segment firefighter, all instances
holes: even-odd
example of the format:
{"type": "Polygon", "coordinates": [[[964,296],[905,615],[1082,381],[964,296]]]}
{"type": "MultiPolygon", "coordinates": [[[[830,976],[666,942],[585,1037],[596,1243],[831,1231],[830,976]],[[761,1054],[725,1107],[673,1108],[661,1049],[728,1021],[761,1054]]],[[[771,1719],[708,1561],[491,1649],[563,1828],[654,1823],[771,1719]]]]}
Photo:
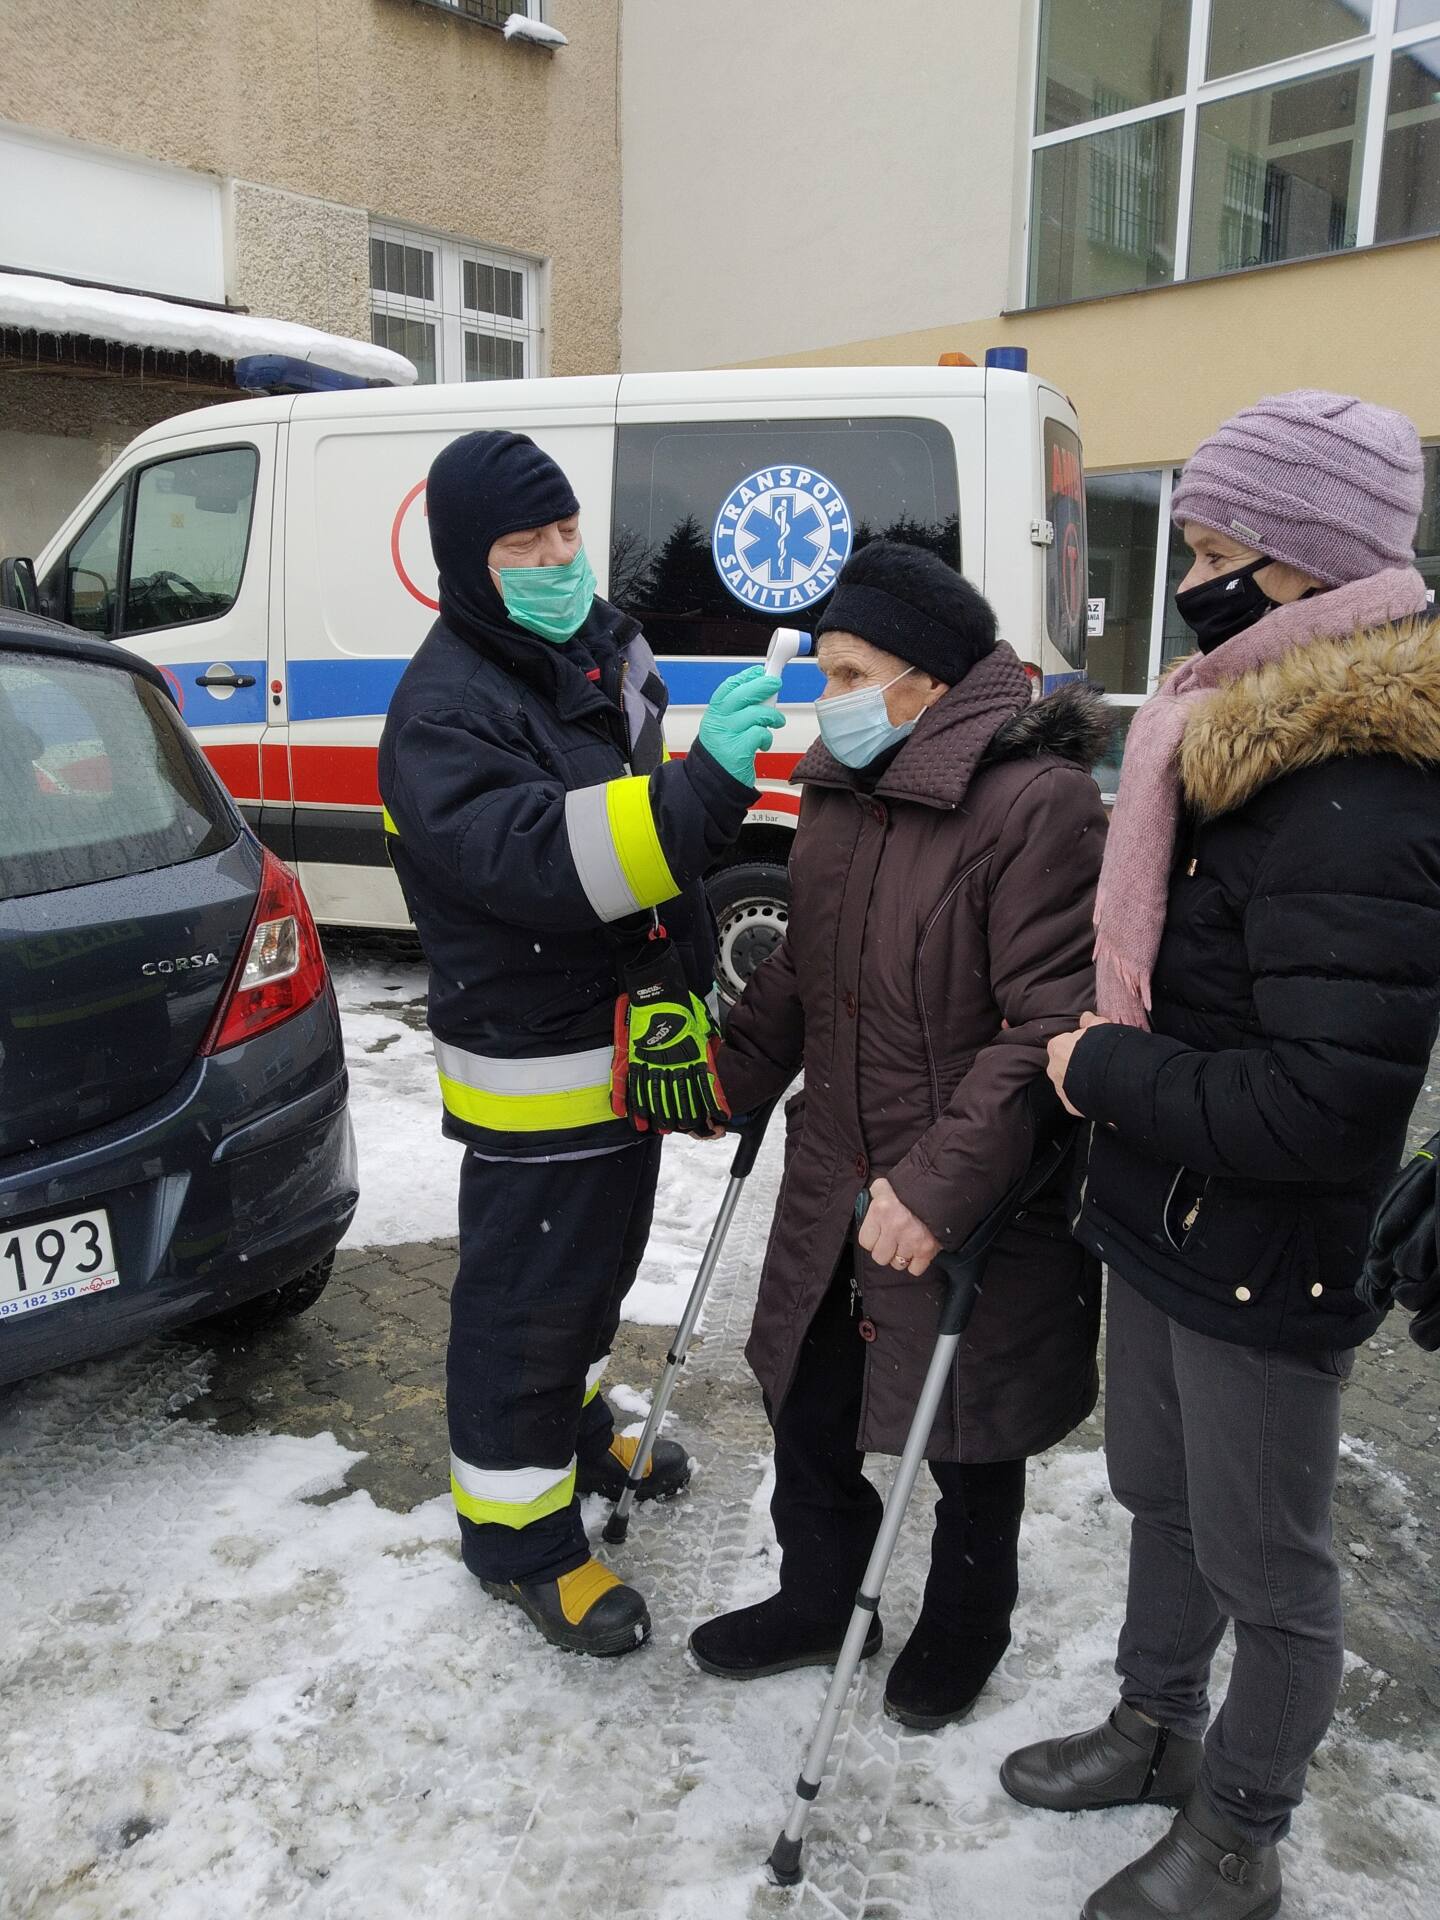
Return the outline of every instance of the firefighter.
{"type": "MultiPolygon", "coordinates": [[[[440,616],[404,674],[389,709],[378,758],[387,843],[430,967],[429,1007],[447,1134],[466,1143],[459,1197],[460,1249],[446,1368],[451,1477],[465,1564],[491,1595],[519,1606],[547,1639],[567,1650],[613,1656],[643,1643],[650,1629],[644,1598],[591,1556],[579,1509],[586,1492],[619,1498],[637,1442],[617,1436],[600,1384],[621,1308],[646,1248],[664,1130],[711,1134],[725,1115],[712,1067],[713,926],[700,878],[734,843],[754,793],[755,756],[783,721],[773,702],[779,683],[752,666],[717,688],[684,761],[670,760],[661,733],[667,693],[638,624],[596,596],[572,486],[552,459],[522,434],[486,430],[452,441],[429,470],[427,521],[439,575],[440,616]]],[[[689,1481],[689,1463],[678,1444],[658,1441],[642,1498],[673,1494],[689,1481]]]]}

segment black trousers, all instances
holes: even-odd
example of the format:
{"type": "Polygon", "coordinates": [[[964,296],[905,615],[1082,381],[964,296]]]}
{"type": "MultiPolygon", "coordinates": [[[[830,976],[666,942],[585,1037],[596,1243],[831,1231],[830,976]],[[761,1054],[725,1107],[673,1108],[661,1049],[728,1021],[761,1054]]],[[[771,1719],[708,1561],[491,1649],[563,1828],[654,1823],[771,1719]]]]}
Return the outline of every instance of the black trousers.
{"type": "Polygon", "coordinates": [[[660,1141],[652,1137],[610,1154],[576,1161],[498,1163],[466,1153],[460,1185],[460,1265],[452,1295],[447,1370],[447,1402],[452,1478],[465,1565],[477,1576],[497,1582],[547,1580],[580,1566],[590,1556],[573,1482],[577,1459],[604,1456],[613,1435],[613,1417],[598,1389],[599,1375],[648,1241],[660,1158],[660,1141]]]}
{"type": "MultiPolygon", "coordinates": [[[[782,1551],[781,1589],[799,1613],[840,1625],[849,1615],[879,1528],[884,1503],[864,1473],[865,1455],[856,1446],[862,1399],[865,1345],[859,1334],[859,1316],[851,1313],[848,1256],[806,1335],[794,1384],[778,1414],[767,1405],[775,1436],[776,1485],[770,1508],[782,1551]]],[[[928,1463],[939,1492],[923,1611],[938,1624],[960,1634],[1005,1631],[1018,1594],[1018,1539],[1025,1498],[1025,1461],[978,1464],[928,1463]]]]}

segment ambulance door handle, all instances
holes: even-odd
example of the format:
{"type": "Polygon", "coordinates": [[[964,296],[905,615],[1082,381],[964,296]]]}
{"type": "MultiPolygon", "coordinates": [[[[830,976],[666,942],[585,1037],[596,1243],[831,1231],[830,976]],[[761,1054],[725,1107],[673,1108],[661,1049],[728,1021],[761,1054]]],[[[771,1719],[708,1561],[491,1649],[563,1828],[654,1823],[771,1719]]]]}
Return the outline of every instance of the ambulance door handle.
{"type": "Polygon", "coordinates": [[[219,666],[208,669],[206,673],[196,677],[195,685],[208,689],[225,688],[233,690],[253,687],[256,683],[256,676],[237,673],[225,666],[219,666]]]}

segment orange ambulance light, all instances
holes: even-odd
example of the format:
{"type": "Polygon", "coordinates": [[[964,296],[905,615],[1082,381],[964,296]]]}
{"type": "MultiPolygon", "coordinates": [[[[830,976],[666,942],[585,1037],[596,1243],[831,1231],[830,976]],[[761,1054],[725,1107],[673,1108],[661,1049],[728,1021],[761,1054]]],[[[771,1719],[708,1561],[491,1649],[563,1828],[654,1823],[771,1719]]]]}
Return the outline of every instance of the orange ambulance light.
{"type": "Polygon", "coordinates": [[[941,366],[974,368],[978,364],[971,356],[959,351],[943,352],[939,357],[937,364],[941,366]]]}

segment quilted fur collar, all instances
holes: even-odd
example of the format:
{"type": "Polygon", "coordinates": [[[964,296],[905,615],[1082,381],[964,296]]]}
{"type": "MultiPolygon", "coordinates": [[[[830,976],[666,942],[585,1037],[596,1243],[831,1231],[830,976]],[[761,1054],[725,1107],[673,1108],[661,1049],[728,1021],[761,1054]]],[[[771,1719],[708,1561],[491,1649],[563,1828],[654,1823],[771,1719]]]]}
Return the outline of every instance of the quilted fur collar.
{"type": "Polygon", "coordinates": [[[1180,782],[1187,801],[1204,818],[1237,810],[1266,785],[1284,775],[1342,756],[1396,756],[1415,763],[1440,763],[1440,620],[1416,618],[1369,628],[1343,640],[1318,638],[1226,684],[1198,705],[1185,730],[1179,753],[1180,782]]]}

